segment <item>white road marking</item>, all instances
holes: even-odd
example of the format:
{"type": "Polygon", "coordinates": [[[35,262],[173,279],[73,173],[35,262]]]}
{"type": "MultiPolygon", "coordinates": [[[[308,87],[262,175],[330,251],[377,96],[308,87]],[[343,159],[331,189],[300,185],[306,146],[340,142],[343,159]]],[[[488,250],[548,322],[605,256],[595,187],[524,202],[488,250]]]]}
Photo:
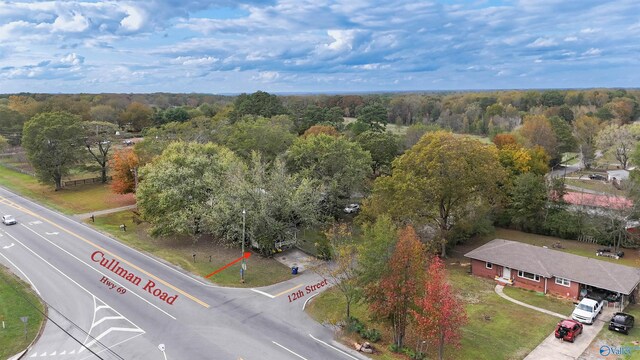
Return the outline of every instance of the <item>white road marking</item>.
{"type": "Polygon", "coordinates": [[[112,320],[126,319],[124,317],[120,316],[107,316],[109,317],[104,317],[99,320],[92,325],[92,328],[96,326],[105,321],[112,320]]]}
{"type": "Polygon", "coordinates": [[[69,351],[69,355],[75,354],[75,349],[70,352],[69,351]]]}
{"type": "Polygon", "coordinates": [[[312,298],[320,294],[320,292],[318,292],[316,293],[305,300],[304,305],[303,303],[302,310],[304,311],[307,304],[312,298]]]}
{"type": "Polygon", "coordinates": [[[28,222],[29,225],[35,225],[42,224],[42,221],[37,220],[35,221],[28,222]]]}
{"type": "Polygon", "coordinates": [[[300,355],[287,348],[280,344],[274,341],[271,342],[278,346],[294,355],[295,355],[300,358],[304,360],[308,360],[307,359],[300,355]]]}
{"type": "Polygon", "coordinates": [[[316,341],[321,343],[343,354],[355,360],[359,360],[359,359],[337,348],[321,340],[314,337],[313,335],[309,334],[310,337],[316,341]]]}
{"type": "Polygon", "coordinates": [[[57,235],[60,233],[58,232],[46,232],[47,235],[57,235]]]}
{"type": "Polygon", "coordinates": [[[48,356],[55,356],[57,353],[57,351],[55,351],[48,356]]]}
{"type": "MultiPolygon", "coordinates": [[[[100,350],[101,351],[96,352],[96,354],[99,354],[103,352],[108,350],[108,349],[113,348],[121,344],[131,340],[139,336],[144,335],[144,333],[141,333],[132,337],[122,341],[111,346],[107,349],[100,350]]],[[[96,357],[92,354],[80,359],[83,360],[91,358],[95,358],[96,357]]]]}
{"type": "Polygon", "coordinates": [[[4,255],[1,252],[0,255],[1,256],[4,258],[22,274],[29,282],[38,295],[42,295],[41,294],[35,285],[27,275],[18,267],[9,259],[4,255]]]}
{"type": "MultiPolygon", "coordinates": [[[[75,259],[84,264],[91,269],[106,277],[110,277],[103,273],[99,270],[93,267],[69,252],[35,231],[23,225],[27,229],[48,242],[75,259]]],[[[170,314],[147,300],[120,283],[115,280],[111,280],[115,283],[126,290],[158,310],[168,316],[175,320],[177,319],[170,314]]],[[[18,240],[14,237],[7,233],[7,235],[11,236],[14,240],[18,240]]],[[[18,242],[24,246],[19,240],[18,242]]],[[[65,276],[70,279],[66,274],[65,276]]],[[[38,255],[41,259],[43,258],[38,255]]]]}
{"type": "Polygon", "coordinates": [[[47,355],[47,353],[45,352],[40,355],[40,357],[48,356],[47,355]]]}
{"type": "Polygon", "coordinates": [[[16,244],[12,243],[10,245],[2,247],[4,248],[2,249],[8,249],[14,246],[16,244]]]}
{"type": "Polygon", "coordinates": [[[273,299],[274,298],[276,297],[272,295],[262,291],[255,289],[252,288],[251,290],[255,292],[268,297],[273,299]]]}
{"type": "Polygon", "coordinates": [[[59,355],[65,355],[66,354],[66,350],[62,351],[59,355]]]}
{"type": "Polygon", "coordinates": [[[37,356],[37,352],[33,354],[29,357],[32,358],[37,356]]]}
{"type": "Polygon", "coordinates": [[[96,312],[101,309],[109,309],[110,307],[106,305],[100,305],[102,306],[98,306],[95,308],[95,312],[96,312]]]}
{"type": "Polygon", "coordinates": [[[87,348],[92,346],[98,341],[105,336],[114,331],[131,332],[137,332],[144,333],[144,331],[138,328],[128,328],[112,327],[107,330],[93,339],[93,340],[85,344],[84,345],[78,352],[79,353],[83,352],[85,350],[85,346],[87,348]]]}

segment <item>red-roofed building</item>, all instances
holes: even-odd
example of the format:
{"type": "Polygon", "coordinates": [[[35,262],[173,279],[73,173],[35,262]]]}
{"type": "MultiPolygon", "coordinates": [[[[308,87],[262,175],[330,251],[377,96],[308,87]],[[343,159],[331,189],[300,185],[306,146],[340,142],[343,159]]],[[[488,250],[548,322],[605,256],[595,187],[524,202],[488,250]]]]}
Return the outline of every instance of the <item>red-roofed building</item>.
{"type": "Polygon", "coordinates": [[[600,195],[587,193],[575,192],[568,192],[563,197],[564,201],[571,205],[589,207],[595,207],[620,210],[630,208],[633,206],[633,202],[625,197],[600,195]]]}

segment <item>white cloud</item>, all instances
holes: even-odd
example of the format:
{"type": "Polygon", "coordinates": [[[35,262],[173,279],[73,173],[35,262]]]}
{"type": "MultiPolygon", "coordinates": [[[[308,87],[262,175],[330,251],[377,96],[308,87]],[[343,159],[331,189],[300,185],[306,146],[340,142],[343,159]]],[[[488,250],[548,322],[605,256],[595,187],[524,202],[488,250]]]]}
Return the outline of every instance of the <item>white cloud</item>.
{"type": "Polygon", "coordinates": [[[599,32],[602,29],[596,28],[592,28],[588,27],[590,28],[584,28],[580,30],[581,33],[586,34],[591,34],[599,32]]]}
{"type": "Polygon", "coordinates": [[[564,40],[566,42],[574,42],[578,40],[579,39],[575,36],[567,36],[569,37],[565,37],[564,40]]]}
{"type": "Polygon", "coordinates": [[[80,65],[84,63],[84,57],[80,56],[75,53],[69,53],[59,60],[61,64],[67,64],[71,65],[76,66],[80,65]]]}
{"type": "Polygon", "coordinates": [[[51,26],[52,31],[57,32],[64,32],[77,33],[85,31],[89,26],[89,22],[82,14],[78,13],[73,13],[71,14],[62,14],[57,17],[51,26]]]}
{"type": "Polygon", "coordinates": [[[134,32],[140,30],[144,25],[146,16],[142,10],[132,6],[122,6],[127,15],[120,22],[121,27],[128,32],[134,32]]]}
{"type": "Polygon", "coordinates": [[[270,82],[274,81],[280,77],[280,76],[279,72],[273,71],[262,71],[257,74],[257,75],[252,77],[252,80],[266,82],[270,82]]]}
{"type": "Polygon", "coordinates": [[[590,48],[590,49],[582,53],[583,56],[598,56],[602,54],[602,50],[601,50],[597,48],[590,48]]]}
{"type": "Polygon", "coordinates": [[[357,34],[357,30],[328,30],[327,33],[333,40],[331,43],[327,44],[327,48],[331,50],[340,51],[353,50],[353,43],[357,34]]]}
{"type": "Polygon", "coordinates": [[[532,48],[540,48],[556,46],[558,44],[557,43],[554,39],[548,38],[539,37],[534,41],[528,44],[527,47],[532,48]]]}

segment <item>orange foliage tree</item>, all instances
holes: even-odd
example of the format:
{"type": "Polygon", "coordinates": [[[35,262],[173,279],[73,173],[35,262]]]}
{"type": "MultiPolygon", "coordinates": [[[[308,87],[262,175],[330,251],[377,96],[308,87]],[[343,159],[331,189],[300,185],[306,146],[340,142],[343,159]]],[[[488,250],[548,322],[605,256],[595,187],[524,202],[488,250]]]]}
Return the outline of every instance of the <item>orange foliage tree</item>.
{"type": "Polygon", "coordinates": [[[498,149],[502,149],[507,146],[516,146],[518,145],[517,140],[513,134],[503,133],[501,133],[496,135],[493,139],[493,143],[495,144],[498,149]]]}
{"type": "Polygon", "coordinates": [[[446,278],[446,270],[444,264],[440,258],[434,257],[431,262],[429,267],[424,285],[424,295],[417,300],[416,305],[416,310],[410,310],[416,322],[416,327],[419,334],[431,344],[436,346],[438,350],[438,358],[442,360],[444,357],[444,345],[448,344],[458,347],[462,333],[461,328],[467,323],[467,319],[463,302],[456,297],[451,286],[446,278]]]}
{"type": "Polygon", "coordinates": [[[127,148],[116,151],[113,156],[112,167],[112,180],[111,185],[112,191],[119,194],[123,194],[135,192],[136,173],[139,164],[139,160],[137,156],[131,148],[127,148]]]}
{"type": "Polygon", "coordinates": [[[409,320],[409,311],[422,291],[426,266],[426,258],[424,245],[420,241],[413,227],[407,226],[399,232],[399,237],[392,255],[388,264],[388,269],[377,284],[367,289],[367,293],[369,301],[369,307],[375,317],[390,324],[393,332],[395,346],[398,350],[402,349],[406,330],[409,320]]]}
{"type": "Polygon", "coordinates": [[[338,131],[335,127],[326,125],[315,125],[307,129],[301,137],[306,138],[310,136],[314,136],[320,134],[325,134],[331,136],[337,137],[340,135],[338,131]]]}

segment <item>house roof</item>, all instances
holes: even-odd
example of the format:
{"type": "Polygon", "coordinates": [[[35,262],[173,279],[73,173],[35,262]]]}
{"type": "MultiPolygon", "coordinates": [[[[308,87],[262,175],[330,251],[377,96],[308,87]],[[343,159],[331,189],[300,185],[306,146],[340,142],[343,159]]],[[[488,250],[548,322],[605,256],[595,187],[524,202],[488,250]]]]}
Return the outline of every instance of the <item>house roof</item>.
{"type": "Polygon", "coordinates": [[[575,205],[594,207],[599,207],[615,209],[626,209],[633,206],[633,202],[629,199],[619,196],[611,196],[577,192],[567,192],[563,197],[564,201],[570,204],[575,205]]]}
{"type": "Polygon", "coordinates": [[[618,170],[611,170],[607,171],[607,174],[612,175],[629,175],[629,171],[627,170],[620,169],[618,170]]]}
{"type": "Polygon", "coordinates": [[[467,257],[540,275],[547,278],[560,277],[584,284],[628,295],[632,292],[640,282],[640,268],[636,268],[567,253],[555,250],[503,239],[495,239],[464,255],[467,257]]]}

